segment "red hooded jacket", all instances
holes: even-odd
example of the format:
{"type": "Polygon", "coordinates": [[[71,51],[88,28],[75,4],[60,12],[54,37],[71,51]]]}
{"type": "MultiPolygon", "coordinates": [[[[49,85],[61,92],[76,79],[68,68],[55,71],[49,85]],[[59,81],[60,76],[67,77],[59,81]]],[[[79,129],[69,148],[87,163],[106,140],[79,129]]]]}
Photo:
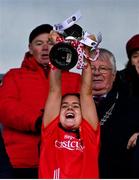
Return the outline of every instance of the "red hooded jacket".
{"type": "MultiPolygon", "coordinates": [[[[46,99],[48,94],[49,86],[48,76],[45,75],[44,71],[32,56],[27,53],[22,64],[21,68],[12,69],[4,75],[3,81],[0,87],[0,121],[3,125],[3,136],[7,152],[10,158],[12,165],[17,168],[31,168],[38,167],[39,157],[39,151],[40,135],[36,131],[35,125],[37,120],[39,116],[41,116],[43,111],[46,99]]],[[[62,72],[62,89],[63,93],[72,92],[79,92],[80,80],[80,75],[76,73],[66,72],[62,72]]]]}

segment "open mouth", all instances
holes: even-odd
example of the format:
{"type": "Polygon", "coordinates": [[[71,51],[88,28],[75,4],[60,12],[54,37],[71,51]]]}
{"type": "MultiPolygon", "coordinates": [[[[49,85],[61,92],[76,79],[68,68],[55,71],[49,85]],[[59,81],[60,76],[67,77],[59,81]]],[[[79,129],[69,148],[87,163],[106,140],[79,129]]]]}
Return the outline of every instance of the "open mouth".
{"type": "Polygon", "coordinates": [[[74,113],[67,113],[66,116],[67,119],[70,119],[75,117],[74,113]]]}
{"type": "Polygon", "coordinates": [[[47,54],[43,54],[41,55],[42,59],[48,59],[49,57],[49,55],[47,54]]]}

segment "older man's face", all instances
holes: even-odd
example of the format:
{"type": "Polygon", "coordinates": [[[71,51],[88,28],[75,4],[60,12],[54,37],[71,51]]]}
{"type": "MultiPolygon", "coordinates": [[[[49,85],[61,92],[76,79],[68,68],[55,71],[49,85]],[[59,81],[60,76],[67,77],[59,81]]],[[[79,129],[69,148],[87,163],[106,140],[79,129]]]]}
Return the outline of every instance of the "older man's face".
{"type": "Polygon", "coordinates": [[[105,61],[100,59],[99,57],[97,60],[93,62],[92,60],[91,65],[92,69],[93,83],[93,95],[102,95],[106,94],[112,89],[113,83],[115,79],[115,73],[113,72],[112,65],[109,61],[110,60],[105,60],[105,61]]]}
{"type": "Polygon", "coordinates": [[[44,66],[48,64],[49,62],[49,53],[52,46],[49,42],[49,38],[50,34],[48,33],[44,33],[39,35],[35,38],[34,39],[30,45],[29,43],[29,48],[30,52],[34,57],[38,63],[44,66]]]}

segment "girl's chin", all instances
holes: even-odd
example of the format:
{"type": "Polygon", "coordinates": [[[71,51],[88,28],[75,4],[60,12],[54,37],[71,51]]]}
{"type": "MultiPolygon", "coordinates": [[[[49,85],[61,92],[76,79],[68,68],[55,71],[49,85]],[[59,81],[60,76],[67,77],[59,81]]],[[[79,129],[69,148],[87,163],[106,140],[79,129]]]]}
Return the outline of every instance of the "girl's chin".
{"type": "Polygon", "coordinates": [[[64,128],[69,129],[73,129],[73,125],[68,125],[70,124],[64,126],[66,127],[64,128]]]}

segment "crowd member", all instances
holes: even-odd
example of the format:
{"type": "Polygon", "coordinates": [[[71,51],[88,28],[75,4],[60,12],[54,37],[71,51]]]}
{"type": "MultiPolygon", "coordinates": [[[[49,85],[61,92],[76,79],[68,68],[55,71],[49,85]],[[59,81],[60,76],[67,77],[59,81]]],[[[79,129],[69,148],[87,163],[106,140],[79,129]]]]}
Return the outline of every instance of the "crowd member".
{"type": "MultiPolygon", "coordinates": [[[[126,50],[128,58],[128,61],[125,69],[121,71],[118,72],[122,82],[123,82],[129,86],[128,88],[129,90],[129,95],[133,97],[138,101],[139,93],[139,34],[136,34],[130,38],[126,44],[126,50]]],[[[134,177],[132,178],[139,178],[139,167],[138,169],[139,157],[138,153],[139,151],[139,141],[138,137],[139,133],[139,129],[137,129],[137,130],[129,139],[127,146],[128,149],[133,149],[133,162],[132,160],[133,173],[134,177]]]]}
{"type": "MultiPolygon", "coordinates": [[[[48,78],[49,74],[49,52],[52,45],[49,39],[50,32],[54,28],[48,24],[43,24],[33,29],[29,36],[29,51],[25,55],[24,59],[20,68],[15,68],[6,73],[1,84],[0,89],[0,121],[3,126],[3,136],[6,147],[7,152],[9,156],[11,162],[14,168],[15,178],[29,178],[38,178],[39,147],[40,141],[40,132],[43,113],[45,102],[47,98],[48,92],[49,82],[48,78]]],[[[62,71],[62,88],[64,93],[70,91],[77,92],[79,88],[80,76],[79,74],[62,71]]]]}
{"type": "Polygon", "coordinates": [[[13,173],[13,171],[9,158],[5,148],[5,145],[1,134],[1,130],[0,133],[0,179],[9,179],[14,178],[13,173]]]}
{"type": "Polygon", "coordinates": [[[50,75],[50,89],[44,112],[42,132],[42,139],[40,159],[40,165],[39,178],[46,178],[57,179],[62,178],[66,179],[91,178],[95,178],[95,179],[99,177],[98,172],[98,164],[99,142],[99,130],[98,119],[95,105],[92,99],[92,80],[91,67],[88,62],[88,67],[83,69],[81,87],[80,91],[80,95],[70,93],[66,94],[62,97],[61,86],[61,73],[59,69],[51,70],[50,75]]]}
{"type": "Polygon", "coordinates": [[[129,86],[129,95],[137,97],[139,96],[139,34],[137,34],[130,38],[126,44],[126,51],[128,59],[128,61],[125,69],[122,70],[118,72],[118,74],[121,80],[124,83],[129,86]]]}
{"type": "MultiPolygon", "coordinates": [[[[97,60],[91,62],[92,69],[93,83],[93,89],[94,99],[96,103],[97,109],[101,127],[101,140],[99,162],[100,174],[100,178],[132,178],[132,169],[131,165],[132,157],[132,152],[127,149],[127,145],[129,137],[131,136],[133,132],[136,132],[135,127],[136,129],[136,122],[139,118],[138,105],[134,103],[131,98],[128,97],[128,93],[123,91],[119,86],[116,79],[116,64],[114,55],[106,49],[100,48],[100,52],[99,56],[97,60]]],[[[92,57],[95,56],[95,52],[92,50],[92,57]]]]}
{"type": "Polygon", "coordinates": [[[139,137],[138,139],[139,133],[139,129],[138,127],[138,131],[133,134],[129,139],[127,146],[128,149],[132,150],[133,154],[133,158],[131,164],[132,162],[132,171],[133,177],[131,178],[135,178],[138,179],[139,177],[139,166],[138,168],[139,160],[139,137]]]}

